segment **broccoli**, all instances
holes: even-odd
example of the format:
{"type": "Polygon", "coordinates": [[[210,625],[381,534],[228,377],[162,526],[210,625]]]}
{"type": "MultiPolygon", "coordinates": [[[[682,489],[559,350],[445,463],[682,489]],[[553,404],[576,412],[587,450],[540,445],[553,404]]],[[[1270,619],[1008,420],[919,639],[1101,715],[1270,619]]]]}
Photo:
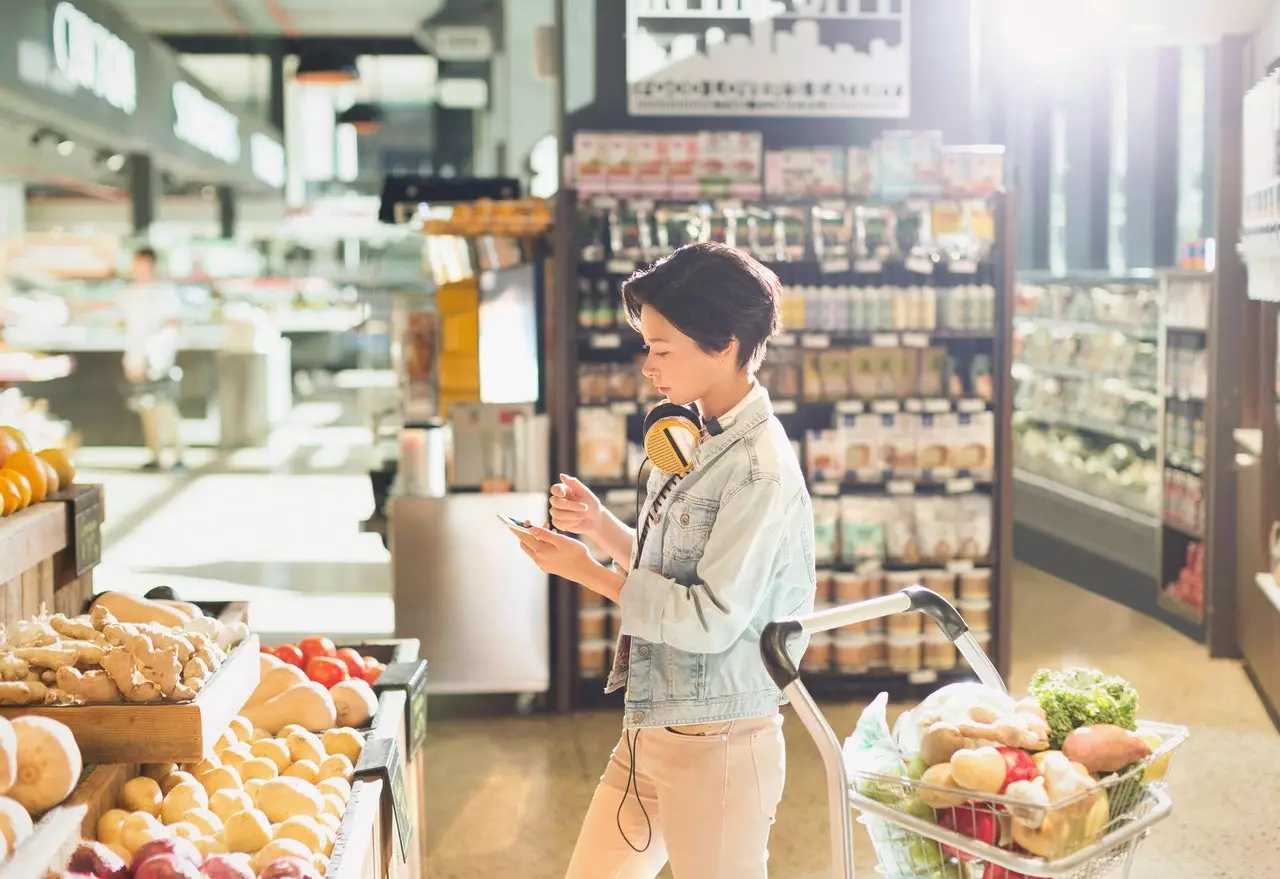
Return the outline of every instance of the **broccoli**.
{"type": "Polygon", "coordinates": [[[1071,731],[1080,727],[1101,724],[1111,724],[1132,731],[1137,729],[1138,694],[1130,684],[1120,677],[1106,675],[1096,670],[1081,668],[1072,668],[1059,671],[1041,669],[1033,675],[1029,690],[1046,713],[1051,732],[1050,747],[1059,750],[1071,731]]]}

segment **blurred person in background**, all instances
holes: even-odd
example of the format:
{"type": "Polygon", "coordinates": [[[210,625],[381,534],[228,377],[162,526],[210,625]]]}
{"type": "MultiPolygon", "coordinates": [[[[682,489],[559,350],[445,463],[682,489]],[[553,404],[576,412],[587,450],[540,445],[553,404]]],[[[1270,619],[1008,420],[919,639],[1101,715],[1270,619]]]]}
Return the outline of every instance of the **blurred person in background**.
{"type": "Polygon", "coordinates": [[[147,246],[134,252],[131,268],[131,282],[122,294],[120,303],[125,329],[124,372],[127,383],[127,406],[140,415],[146,445],[151,457],[143,466],[144,470],[163,470],[162,450],[167,447],[173,451],[172,470],[185,470],[177,398],[182,371],[175,365],[181,332],[181,301],[176,286],[157,277],[157,253],[147,246]]]}

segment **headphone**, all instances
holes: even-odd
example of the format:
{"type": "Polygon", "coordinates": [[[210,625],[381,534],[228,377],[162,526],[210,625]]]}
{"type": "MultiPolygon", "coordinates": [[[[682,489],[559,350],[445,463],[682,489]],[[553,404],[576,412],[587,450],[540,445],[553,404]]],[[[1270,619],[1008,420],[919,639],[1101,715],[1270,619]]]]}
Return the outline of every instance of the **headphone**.
{"type": "Polygon", "coordinates": [[[693,469],[695,453],[704,436],[716,436],[724,431],[717,419],[709,419],[704,423],[695,405],[681,405],[665,401],[653,407],[646,415],[643,426],[643,444],[646,456],[655,469],[666,474],[683,476],[693,469]]]}

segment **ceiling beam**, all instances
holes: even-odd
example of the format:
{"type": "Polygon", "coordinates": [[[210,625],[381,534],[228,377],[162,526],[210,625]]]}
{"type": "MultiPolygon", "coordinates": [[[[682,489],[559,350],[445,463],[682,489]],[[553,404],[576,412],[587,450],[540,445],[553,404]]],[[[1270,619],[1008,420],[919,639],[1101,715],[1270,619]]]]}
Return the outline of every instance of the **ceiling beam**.
{"type": "Polygon", "coordinates": [[[304,50],[332,48],[360,54],[381,55],[423,55],[428,53],[411,37],[310,37],[237,34],[199,35],[180,34],[160,35],[156,37],[165,42],[175,51],[182,54],[256,54],[267,53],[274,49],[281,49],[286,54],[294,54],[304,50]]]}

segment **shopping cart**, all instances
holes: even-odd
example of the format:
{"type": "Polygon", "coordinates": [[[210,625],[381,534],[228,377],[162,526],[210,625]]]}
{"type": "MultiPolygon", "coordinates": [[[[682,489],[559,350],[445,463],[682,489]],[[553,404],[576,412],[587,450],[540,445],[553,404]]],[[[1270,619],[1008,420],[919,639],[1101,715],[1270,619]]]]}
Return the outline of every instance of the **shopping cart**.
{"type": "Polygon", "coordinates": [[[946,599],[925,588],[912,586],[897,593],[768,624],[762,634],[761,651],[767,669],[818,746],[826,769],[833,876],[854,879],[852,809],[860,812],[879,862],[878,873],[890,879],[1096,879],[1108,875],[1127,876],[1137,850],[1154,825],[1170,814],[1171,802],[1159,777],[1167,768],[1170,752],[1188,737],[1186,728],[1157,724],[1140,725],[1139,732],[1160,741],[1149,759],[1070,798],[1044,806],[1002,796],[972,797],[962,805],[936,811],[922,801],[957,792],[900,776],[848,771],[841,744],[805,686],[786,648],[797,635],[827,631],[896,614],[918,612],[932,619],[954,644],[982,684],[1007,694],[1003,679],[970,633],[964,619],[946,599]],[[1037,856],[1012,844],[1011,829],[1015,822],[1035,832],[1037,856]]]}

